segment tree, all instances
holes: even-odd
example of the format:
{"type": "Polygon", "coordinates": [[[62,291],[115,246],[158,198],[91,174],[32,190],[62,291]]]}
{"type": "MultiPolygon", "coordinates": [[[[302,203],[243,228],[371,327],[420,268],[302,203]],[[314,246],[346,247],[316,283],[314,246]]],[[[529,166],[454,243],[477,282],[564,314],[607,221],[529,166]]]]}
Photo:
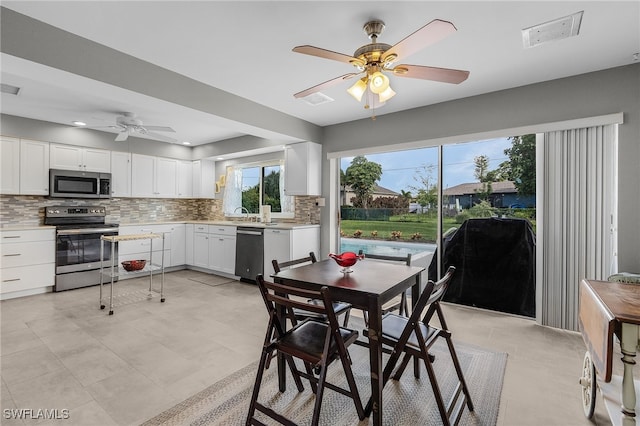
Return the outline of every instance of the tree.
{"type": "Polygon", "coordinates": [[[340,201],[342,206],[347,205],[346,192],[347,183],[346,182],[346,176],[345,172],[341,169],[340,170],[340,179],[341,195],[341,199],[340,201]]]}
{"type": "Polygon", "coordinates": [[[346,185],[350,185],[356,196],[362,202],[362,207],[366,209],[368,205],[368,198],[372,193],[376,183],[382,177],[382,166],[379,164],[368,160],[363,156],[356,156],[352,161],[350,166],[346,169],[345,178],[346,185]]]}
{"type": "Polygon", "coordinates": [[[433,176],[436,166],[432,164],[427,165],[426,164],[412,177],[419,185],[409,187],[416,192],[415,200],[423,207],[435,205],[437,204],[437,190],[436,181],[433,176]]]}
{"type": "Polygon", "coordinates": [[[512,147],[505,149],[504,153],[509,157],[509,171],[508,180],[513,180],[519,195],[532,195],[536,193],[536,148],[535,144],[536,138],[536,134],[528,134],[528,135],[509,137],[512,142],[512,147]]]}
{"type": "Polygon", "coordinates": [[[273,170],[267,175],[263,177],[263,204],[270,205],[272,212],[281,212],[280,193],[280,172],[273,170]]]}
{"type": "Polygon", "coordinates": [[[474,175],[482,185],[482,189],[476,191],[476,192],[481,200],[488,200],[489,196],[492,192],[492,182],[494,182],[496,177],[496,171],[488,171],[489,163],[489,158],[485,155],[482,155],[474,157],[474,161],[475,167],[474,175]]]}
{"type": "Polygon", "coordinates": [[[410,191],[406,191],[401,189],[400,191],[401,193],[401,197],[409,201],[413,198],[412,194],[410,191]]]}

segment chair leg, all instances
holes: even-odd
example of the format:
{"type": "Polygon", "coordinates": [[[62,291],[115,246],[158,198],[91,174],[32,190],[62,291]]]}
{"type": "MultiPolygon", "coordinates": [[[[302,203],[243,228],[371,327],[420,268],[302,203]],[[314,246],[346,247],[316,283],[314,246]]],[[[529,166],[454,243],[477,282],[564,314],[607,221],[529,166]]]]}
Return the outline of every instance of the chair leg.
{"type": "Polygon", "coordinates": [[[345,313],[345,315],[343,323],[343,327],[347,327],[350,317],[350,309],[348,309],[345,313]]]}
{"type": "Polygon", "coordinates": [[[429,378],[440,414],[442,421],[445,426],[449,426],[450,424],[448,415],[447,410],[444,403],[433,367],[427,355],[424,359],[424,363],[426,367],[429,378]]]}
{"type": "Polygon", "coordinates": [[[469,391],[465,380],[463,374],[458,358],[451,339],[450,334],[446,339],[456,372],[460,382],[462,385],[463,392],[466,397],[467,406],[470,411],[474,411],[474,408],[469,391]]]}
{"type": "Polygon", "coordinates": [[[251,425],[251,420],[253,419],[256,408],[256,404],[265,368],[266,361],[272,352],[265,349],[262,353],[259,363],[257,375],[252,394],[249,410],[246,421],[245,425],[247,426],[251,425]]]}
{"type": "Polygon", "coordinates": [[[412,358],[411,354],[405,353],[402,360],[400,365],[396,370],[396,371],[393,377],[394,380],[400,380],[401,377],[409,362],[412,358]]]}
{"type": "Polygon", "coordinates": [[[319,420],[321,405],[324,392],[327,370],[327,365],[323,364],[321,368],[318,380],[318,385],[316,394],[316,398],[314,406],[314,410],[311,425],[314,426],[318,426],[319,420]]]}
{"type": "Polygon", "coordinates": [[[291,355],[284,355],[289,367],[299,392],[303,392],[304,388],[301,379],[294,361],[291,355]]]}
{"type": "Polygon", "coordinates": [[[363,407],[355,381],[352,370],[351,365],[352,362],[350,357],[341,356],[340,358],[347,380],[352,399],[353,399],[356,407],[356,411],[360,420],[364,420],[365,416],[364,408],[363,407]]]}

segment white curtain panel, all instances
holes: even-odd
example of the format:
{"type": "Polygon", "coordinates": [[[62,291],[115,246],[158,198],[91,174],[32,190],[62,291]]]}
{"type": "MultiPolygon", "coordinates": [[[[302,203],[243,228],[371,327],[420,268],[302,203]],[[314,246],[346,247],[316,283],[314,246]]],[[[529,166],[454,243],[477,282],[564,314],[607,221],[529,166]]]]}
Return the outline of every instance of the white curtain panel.
{"type": "Polygon", "coordinates": [[[279,182],[279,189],[281,208],[281,213],[294,213],[295,208],[294,205],[294,197],[285,195],[285,167],[282,161],[280,165],[279,182]]]}
{"type": "Polygon", "coordinates": [[[617,187],[617,125],[609,125],[545,133],[543,145],[538,157],[544,163],[538,169],[539,196],[538,213],[538,265],[537,284],[539,288],[539,314],[542,324],[569,330],[578,330],[578,289],[580,280],[585,279],[605,280],[616,271],[617,187]]]}
{"type": "Polygon", "coordinates": [[[234,214],[235,209],[242,206],[242,170],[234,167],[227,167],[225,187],[223,202],[223,211],[226,216],[234,214]]]}

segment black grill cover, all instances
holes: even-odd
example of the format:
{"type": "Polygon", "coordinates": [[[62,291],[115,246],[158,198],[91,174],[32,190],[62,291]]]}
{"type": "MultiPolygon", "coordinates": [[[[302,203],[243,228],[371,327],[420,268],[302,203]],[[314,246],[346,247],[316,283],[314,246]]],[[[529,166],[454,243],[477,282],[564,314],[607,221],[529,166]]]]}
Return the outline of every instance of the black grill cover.
{"type": "MultiPolygon", "coordinates": [[[[445,301],[531,317],[535,317],[535,235],[531,225],[526,219],[498,218],[480,218],[466,220],[454,233],[445,238],[443,262],[445,271],[450,265],[456,266],[456,272],[444,297],[445,301]]],[[[437,279],[437,257],[434,253],[429,269],[429,279],[433,280],[437,279]]]]}

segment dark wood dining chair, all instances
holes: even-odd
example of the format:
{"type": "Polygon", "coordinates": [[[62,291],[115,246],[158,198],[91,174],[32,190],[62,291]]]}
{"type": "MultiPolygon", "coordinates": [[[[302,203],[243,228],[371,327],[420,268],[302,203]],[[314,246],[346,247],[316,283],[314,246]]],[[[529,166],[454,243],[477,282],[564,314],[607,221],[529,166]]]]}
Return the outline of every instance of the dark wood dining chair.
{"type": "MultiPolygon", "coordinates": [[[[318,262],[314,252],[310,252],[307,257],[282,262],[278,262],[277,259],[272,260],[273,269],[276,274],[285,269],[305,264],[318,262]]],[[[343,324],[344,328],[348,326],[352,304],[336,301],[333,304],[333,308],[337,316],[340,316],[344,314],[343,324]]],[[[311,312],[295,308],[290,319],[294,320],[303,320],[309,317],[326,320],[326,318],[322,318],[311,312]]],[[[322,300],[311,300],[308,302],[315,304],[322,304],[322,300]]],[[[278,282],[277,278],[274,278],[274,281],[278,282]]]]}
{"type": "MultiPolygon", "coordinates": [[[[394,300],[386,304],[382,308],[382,314],[384,314],[397,310],[400,315],[408,316],[407,292],[405,290],[401,295],[399,301],[394,300]]],[[[364,255],[364,259],[370,259],[383,261],[404,263],[408,266],[411,266],[411,259],[412,255],[409,253],[405,256],[395,256],[387,255],[367,254],[362,251],[364,250],[359,250],[359,255],[364,255]]],[[[368,316],[366,311],[363,311],[363,313],[365,324],[368,328],[368,316]]]]}
{"type": "MultiPolygon", "coordinates": [[[[409,318],[393,313],[388,313],[383,316],[381,338],[382,344],[394,348],[383,372],[383,383],[388,382],[401,354],[405,354],[405,359],[393,376],[394,380],[399,380],[408,362],[412,357],[423,360],[433,391],[434,396],[442,421],[445,425],[456,424],[460,418],[466,404],[470,412],[474,410],[473,405],[453,343],[450,330],[434,327],[429,322],[434,312],[441,312],[439,304],[448,284],[455,272],[455,267],[451,266],[443,277],[437,282],[429,281],[414,307],[412,314],[409,318]],[[433,366],[433,358],[429,353],[429,349],[437,342],[439,337],[445,340],[456,372],[458,383],[447,405],[443,402],[443,398],[433,366]],[[420,319],[421,314],[431,301],[424,318],[420,319]],[[433,303],[438,303],[432,310],[433,303]]],[[[371,411],[371,401],[368,402],[367,413],[371,411]]]]}
{"type": "Polygon", "coordinates": [[[291,420],[258,401],[259,393],[267,361],[274,350],[279,354],[285,357],[299,392],[304,390],[301,378],[308,379],[315,394],[315,401],[311,424],[315,426],[319,420],[324,390],[328,388],[351,398],[354,402],[359,419],[363,420],[365,416],[362,404],[351,367],[351,360],[347,347],[357,340],[359,332],[339,326],[328,287],[324,287],[319,291],[301,289],[265,281],[262,275],[257,275],[256,280],[269,314],[269,320],[247,417],[246,425],[260,425],[264,424],[255,418],[256,410],[285,425],[296,425],[291,420]],[[279,308],[291,311],[295,308],[325,316],[328,321],[320,321],[310,318],[300,321],[290,329],[286,331],[278,313],[279,308]],[[339,358],[348,384],[348,389],[326,382],[328,366],[339,358]],[[294,358],[301,360],[305,367],[305,371],[298,368],[295,363],[294,358]],[[307,301],[316,299],[323,300],[323,304],[314,304],[307,301]],[[318,378],[312,371],[317,371],[318,378]]]}

